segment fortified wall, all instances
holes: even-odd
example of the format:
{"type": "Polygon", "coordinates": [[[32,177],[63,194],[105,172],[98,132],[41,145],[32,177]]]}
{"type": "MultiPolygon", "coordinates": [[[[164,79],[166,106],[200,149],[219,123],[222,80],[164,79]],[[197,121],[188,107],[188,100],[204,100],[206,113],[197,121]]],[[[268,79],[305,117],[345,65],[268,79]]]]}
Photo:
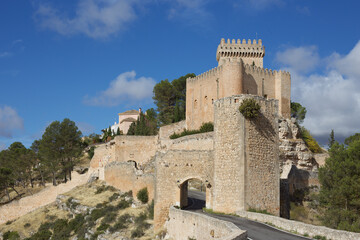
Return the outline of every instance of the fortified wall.
{"type": "Polygon", "coordinates": [[[222,38],[217,50],[217,55],[218,67],[212,69],[194,78],[187,78],[186,119],[186,124],[188,129],[197,129],[205,122],[214,122],[214,115],[213,104],[215,100],[241,94],[250,94],[260,96],[270,99],[277,99],[279,102],[279,115],[285,118],[290,118],[291,77],[288,72],[264,69],[263,66],[263,58],[265,55],[265,49],[262,45],[262,40],[250,42],[235,40],[225,42],[222,38]]]}

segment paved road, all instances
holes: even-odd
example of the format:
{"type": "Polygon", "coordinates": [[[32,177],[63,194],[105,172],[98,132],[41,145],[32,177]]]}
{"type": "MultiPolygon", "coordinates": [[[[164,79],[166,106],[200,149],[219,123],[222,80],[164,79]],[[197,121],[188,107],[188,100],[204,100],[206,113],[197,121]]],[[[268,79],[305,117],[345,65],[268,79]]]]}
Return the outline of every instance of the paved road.
{"type": "Polygon", "coordinates": [[[285,232],[279,230],[258,222],[253,221],[243,218],[233,216],[223,215],[219,215],[204,213],[202,211],[202,209],[205,205],[205,193],[194,191],[189,190],[188,196],[189,198],[189,205],[186,210],[199,212],[210,216],[221,220],[228,221],[233,223],[241,229],[247,230],[248,234],[248,239],[257,240],[308,240],[309,238],[302,237],[285,232]]]}

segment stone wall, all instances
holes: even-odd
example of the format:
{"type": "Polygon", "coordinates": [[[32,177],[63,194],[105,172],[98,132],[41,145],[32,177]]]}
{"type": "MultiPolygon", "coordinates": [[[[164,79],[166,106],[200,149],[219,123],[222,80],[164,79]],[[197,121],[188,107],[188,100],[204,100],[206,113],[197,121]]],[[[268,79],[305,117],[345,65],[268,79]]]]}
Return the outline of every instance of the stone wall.
{"type": "Polygon", "coordinates": [[[155,228],[158,229],[163,225],[168,217],[169,207],[175,205],[180,206],[180,188],[183,183],[190,179],[198,179],[205,183],[208,183],[209,188],[206,189],[206,203],[207,207],[211,208],[211,187],[213,183],[212,179],[213,173],[212,174],[213,166],[213,151],[196,151],[174,150],[170,150],[165,153],[157,153],[155,160],[156,161],[155,168],[156,173],[155,194],[155,228]]]}
{"type": "Polygon", "coordinates": [[[92,158],[90,163],[90,167],[94,169],[100,167],[100,168],[105,166],[108,163],[115,160],[115,142],[114,140],[110,141],[110,142],[98,145],[95,147],[94,154],[93,158],[92,158]]]}
{"type": "MultiPolygon", "coordinates": [[[[277,115],[278,111],[277,100],[266,100],[260,97],[254,97],[261,106],[261,113],[255,120],[245,120],[245,141],[246,171],[246,198],[247,208],[264,209],[275,215],[279,215],[280,207],[280,176],[279,153],[278,120],[277,115]]],[[[244,100],[248,96],[243,96],[244,100]]],[[[235,108],[238,112],[238,107],[235,108]]]]}
{"type": "Polygon", "coordinates": [[[214,141],[215,143],[213,203],[213,210],[228,213],[232,213],[239,210],[245,210],[249,208],[254,208],[266,210],[276,215],[279,215],[280,193],[278,153],[277,112],[277,100],[267,100],[261,97],[249,95],[240,95],[221,99],[215,102],[215,134],[214,141]],[[258,120],[250,122],[244,118],[238,109],[241,103],[246,98],[254,98],[261,106],[261,113],[258,120]]]}
{"type": "Polygon", "coordinates": [[[132,161],[137,163],[137,167],[139,168],[148,162],[154,157],[157,150],[158,144],[158,136],[133,136],[121,135],[114,138],[115,143],[115,161],[121,162],[125,162],[132,161]]]}
{"type": "Polygon", "coordinates": [[[275,226],[284,230],[291,232],[295,232],[301,235],[308,234],[309,237],[322,236],[329,240],[339,240],[337,239],[345,240],[349,240],[360,239],[360,233],[356,233],[338,230],[332,229],[322,226],[317,226],[300,222],[295,221],[282,218],[275,216],[251,212],[240,211],[235,213],[241,217],[243,217],[252,220],[264,223],[270,223],[275,226]]]}
{"type": "Polygon", "coordinates": [[[119,189],[124,192],[131,191],[133,192],[133,196],[136,197],[137,192],[141,189],[146,187],[148,189],[149,197],[150,202],[154,197],[154,187],[155,183],[153,174],[147,174],[140,170],[136,169],[134,163],[130,162],[131,163],[125,162],[113,162],[105,166],[105,179],[106,183],[119,189]]]}
{"type": "Polygon", "coordinates": [[[190,135],[175,139],[171,141],[171,145],[169,145],[169,149],[174,150],[213,150],[214,148],[213,132],[209,132],[205,133],[190,135]]]}
{"type": "Polygon", "coordinates": [[[168,233],[173,239],[180,240],[187,240],[191,238],[193,239],[200,240],[216,239],[221,240],[247,240],[247,235],[246,231],[241,230],[232,223],[227,222],[223,221],[204,215],[197,213],[176,209],[173,207],[171,207],[169,213],[169,219],[166,223],[166,228],[168,233]]]}
{"type": "Polygon", "coordinates": [[[179,133],[186,129],[186,121],[184,120],[182,121],[171,124],[160,127],[159,132],[159,138],[162,139],[169,139],[169,136],[173,134],[174,133],[179,133]]]}

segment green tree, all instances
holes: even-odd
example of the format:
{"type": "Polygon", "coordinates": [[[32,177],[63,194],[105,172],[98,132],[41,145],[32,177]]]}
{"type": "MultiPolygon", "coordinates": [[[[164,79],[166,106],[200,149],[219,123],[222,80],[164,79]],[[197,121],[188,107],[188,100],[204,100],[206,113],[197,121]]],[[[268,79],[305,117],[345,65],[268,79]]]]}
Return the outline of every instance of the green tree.
{"type": "Polygon", "coordinates": [[[307,112],[306,108],[304,107],[299,103],[295,102],[291,102],[291,117],[295,118],[299,124],[303,123],[304,120],[307,112]]]}
{"type": "Polygon", "coordinates": [[[329,227],[334,228],[351,231],[360,231],[360,139],[350,142],[348,146],[346,146],[335,141],[329,150],[330,157],[327,159],[325,165],[319,169],[319,179],[322,186],[320,192],[320,199],[321,203],[326,209],[323,219],[324,224],[329,227]]]}
{"type": "Polygon", "coordinates": [[[332,128],[329,138],[328,142],[329,140],[329,145],[328,145],[330,149],[331,147],[335,142],[334,130],[332,128]]]}
{"type": "Polygon", "coordinates": [[[181,77],[170,82],[166,79],[155,85],[153,91],[154,97],[153,95],[154,102],[157,106],[158,116],[159,123],[163,125],[168,124],[185,119],[186,105],[186,79],[190,77],[195,77],[196,75],[192,73],[181,77]]]}
{"type": "Polygon", "coordinates": [[[359,140],[360,140],[360,133],[357,133],[345,139],[344,143],[347,145],[349,145],[353,142],[359,140]]]}
{"type": "Polygon", "coordinates": [[[146,110],[145,114],[141,113],[140,114],[136,122],[133,122],[130,126],[128,130],[127,135],[136,135],[145,136],[156,135],[157,133],[157,123],[156,114],[155,110],[153,108],[146,110]]]}
{"type": "Polygon", "coordinates": [[[40,176],[41,180],[41,183],[39,183],[43,186],[45,186],[46,169],[44,164],[42,164],[40,159],[39,150],[41,142],[40,140],[34,140],[30,148],[33,152],[35,156],[36,162],[35,161],[34,171],[38,172],[40,176]]]}

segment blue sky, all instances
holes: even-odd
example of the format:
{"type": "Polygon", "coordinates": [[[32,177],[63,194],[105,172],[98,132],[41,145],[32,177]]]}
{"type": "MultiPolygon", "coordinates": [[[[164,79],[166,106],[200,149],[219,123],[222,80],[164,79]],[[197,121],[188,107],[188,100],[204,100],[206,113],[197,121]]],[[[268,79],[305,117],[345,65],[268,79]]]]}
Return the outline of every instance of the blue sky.
{"type": "Polygon", "coordinates": [[[340,140],[360,130],[360,17],[358,11],[360,5],[358,1],[272,0],[78,0],[71,1],[30,0],[1,0],[0,8],[0,150],[5,148],[15,141],[21,141],[27,146],[40,137],[48,124],[55,120],[61,120],[67,117],[76,122],[84,134],[95,133],[117,121],[117,113],[130,109],[154,107],[152,99],[152,86],[165,78],[171,80],[191,72],[198,74],[216,66],[216,50],[221,38],[262,39],[266,49],[264,67],[271,69],[286,69],[292,73],[292,100],[301,103],[309,110],[304,124],[321,143],[325,144],[331,129],[335,129],[335,136],[340,140]]]}

